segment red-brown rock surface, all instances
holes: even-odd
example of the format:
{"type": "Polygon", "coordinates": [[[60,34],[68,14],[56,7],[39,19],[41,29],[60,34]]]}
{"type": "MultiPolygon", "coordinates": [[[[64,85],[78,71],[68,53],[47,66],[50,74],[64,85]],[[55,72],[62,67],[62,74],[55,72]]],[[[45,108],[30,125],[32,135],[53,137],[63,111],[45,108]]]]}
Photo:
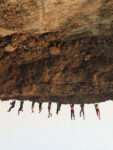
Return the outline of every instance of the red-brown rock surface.
{"type": "Polygon", "coordinates": [[[42,0],[0,0],[0,97],[2,100],[15,98],[21,100],[51,101],[57,102],[60,101],[63,103],[90,103],[104,101],[109,99],[113,99],[113,0],[42,0]]]}

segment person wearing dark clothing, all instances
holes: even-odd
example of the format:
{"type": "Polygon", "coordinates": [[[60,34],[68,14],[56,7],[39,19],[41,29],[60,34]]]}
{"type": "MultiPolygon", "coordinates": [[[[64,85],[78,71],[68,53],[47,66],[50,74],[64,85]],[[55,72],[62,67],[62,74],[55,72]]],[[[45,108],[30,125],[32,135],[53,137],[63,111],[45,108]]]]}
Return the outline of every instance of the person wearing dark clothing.
{"type": "Polygon", "coordinates": [[[74,104],[72,104],[70,105],[71,109],[71,120],[74,119],[75,120],[74,108],[74,104]]]}
{"type": "Polygon", "coordinates": [[[41,113],[42,109],[42,102],[40,102],[39,105],[39,113],[41,113]]]}
{"type": "Polygon", "coordinates": [[[34,100],[32,103],[32,114],[34,112],[34,108],[35,102],[34,100]]]}
{"type": "Polygon", "coordinates": [[[14,100],[9,104],[11,105],[8,111],[8,112],[12,111],[10,110],[15,107],[16,100],[14,100]]]}
{"type": "Polygon", "coordinates": [[[18,114],[19,116],[21,110],[23,113],[23,109],[24,101],[21,101],[20,104],[20,106],[18,110],[18,114]]]}
{"type": "Polygon", "coordinates": [[[48,105],[48,118],[51,117],[52,117],[51,108],[51,102],[49,102],[48,105]]]}
{"type": "Polygon", "coordinates": [[[59,112],[61,108],[61,103],[59,102],[57,103],[57,107],[56,114],[58,115],[59,112]]]}
{"type": "Polygon", "coordinates": [[[83,114],[83,118],[85,121],[85,117],[84,108],[84,104],[81,104],[80,106],[81,108],[80,113],[80,118],[82,113],[83,114]]]}

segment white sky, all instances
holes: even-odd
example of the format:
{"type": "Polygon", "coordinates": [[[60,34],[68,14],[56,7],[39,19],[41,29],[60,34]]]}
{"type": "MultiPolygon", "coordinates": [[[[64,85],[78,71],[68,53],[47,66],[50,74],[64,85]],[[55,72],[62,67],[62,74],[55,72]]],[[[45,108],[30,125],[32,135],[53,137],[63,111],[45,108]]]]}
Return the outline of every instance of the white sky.
{"type": "Polygon", "coordinates": [[[17,100],[16,106],[9,114],[7,111],[9,107],[9,102],[0,102],[0,120],[1,118],[0,125],[0,149],[3,150],[32,150],[30,149],[37,150],[76,150],[74,149],[81,150],[113,150],[113,101],[110,101],[103,103],[100,104],[101,116],[102,120],[98,120],[97,116],[96,115],[94,105],[85,105],[85,112],[86,118],[85,122],[82,118],[79,118],[80,105],[75,105],[75,110],[76,120],[71,121],[70,116],[70,106],[68,105],[62,105],[61,110],[58,116],[56,114],[56,104],[52,104],[52,107],[53,117],[48,119],[47,108],[47,103],[43,104],[43,109],[41,114],[38,113],[38,104],[35,105],[35,112],[33,115],[31,112],[31,102],[27,101],[24,104],[24,112],[20,114],[20,116],[17,115],[17,111],[19,106],[19,102],[17,100]]]}

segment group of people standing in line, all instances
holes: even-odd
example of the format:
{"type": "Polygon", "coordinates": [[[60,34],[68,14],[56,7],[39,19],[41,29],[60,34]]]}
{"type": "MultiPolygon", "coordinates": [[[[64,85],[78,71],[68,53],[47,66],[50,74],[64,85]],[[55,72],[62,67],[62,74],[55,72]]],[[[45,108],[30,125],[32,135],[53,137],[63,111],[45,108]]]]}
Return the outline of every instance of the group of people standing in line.
{"type": "MultiPolygon", "coordinates": [[[[74,105],[75,104],[70,104],[71,112],[71,120],[75,120],[74,105]]],[[[81,109],[80,112],[80,118],[83,114],[83,119],[85,120],[84,105],[85,104],[80,104],[81,109]]],[[[48,104],[48,118],[51,117],[52,117],[51,108],[52,103],[50,101],[48,104]]],[[[96,112],[97,115],[100,120],[100,115],[99,104],[94,104],[96,112]]],[[[15,108],[16,100],[14,100],[9,104],[11,105],[9,109],[8,108],[8,112],[10,112],[12,108],[13,110],[14,106],[15,108]]],[[[23,113],[23,110],[24,100],[23,102],[22,100],[20,103],[20,106],[18,110],[18,114],[19,116],[21,110],[23,113]]],[[[59,112],[61,108],[61,104],[59,101],[57,104],[56,114],[58,115],[59,112]]],[[[31,108],[32,110],[32,114],[34,111],[35,101],[33,101],[32,104],[31,108]]],[[[40,102],[39,105],[39,113],[41,113],[42,109],[42,102],[40,102]]]]}

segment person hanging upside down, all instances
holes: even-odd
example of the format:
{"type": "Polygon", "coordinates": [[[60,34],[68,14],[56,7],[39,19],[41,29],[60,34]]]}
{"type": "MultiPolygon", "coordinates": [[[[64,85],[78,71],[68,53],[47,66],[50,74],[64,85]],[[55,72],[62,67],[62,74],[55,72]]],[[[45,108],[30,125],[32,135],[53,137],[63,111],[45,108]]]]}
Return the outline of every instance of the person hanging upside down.
{"type": "Polygon", "coordinates": [[[61,108],[61,103],[59,102],[57,103],[57,107],[56,114],[58,115],[59,112],[61,108]]]}
{"type": "Polygon", "coordinates": [[[35,102],[34,100],[32,103],[32,114],[34,112],[34,108],[35,102]]]}
{"type": "Polygon", "coordinates": [[[19,116],[21,110],[23,113],[23,109],[24,101],[21,101],[20,104],[20,106],[18,110],[18,114],[19,116]]]}
{"type": "Polygon", "coordinates": [[[75,120],[74,108],[74,104],[72,104],[70,105],[71,109],[71,120],[74,119],[75,120]]]}
{"type": "Polygon", "coordinates": [[[9,104],[11,105],[8,111],[8,112],[12,111],[10,110],[15,107],[16,100],[14,100],[9,104]]]}
{"type": "Polygon", "coordinates": [[[80,113],[80,118],[82,113],[83,114],[83,118],[85,121],[85,117],[84,108],[84,104],[81,104],[80,106],[81,108],[80,113]]]}
{"type": "Polygon", "coordinates": [[[39,113],[41,113],[42,109],[42,102],[40,102],[39,105],[39,113]]]}
{"type": "Polygon", "coordinates": [[[101,119],[100,116],[99,104],[95,104],[96,113],[99,119],[101,119]]]}
{"type": "Polygon", "coordinates": [[[51,108],[51,102],[49,102],[48,105],[48,118],[51,117],[52,117],[51,108]]]}

